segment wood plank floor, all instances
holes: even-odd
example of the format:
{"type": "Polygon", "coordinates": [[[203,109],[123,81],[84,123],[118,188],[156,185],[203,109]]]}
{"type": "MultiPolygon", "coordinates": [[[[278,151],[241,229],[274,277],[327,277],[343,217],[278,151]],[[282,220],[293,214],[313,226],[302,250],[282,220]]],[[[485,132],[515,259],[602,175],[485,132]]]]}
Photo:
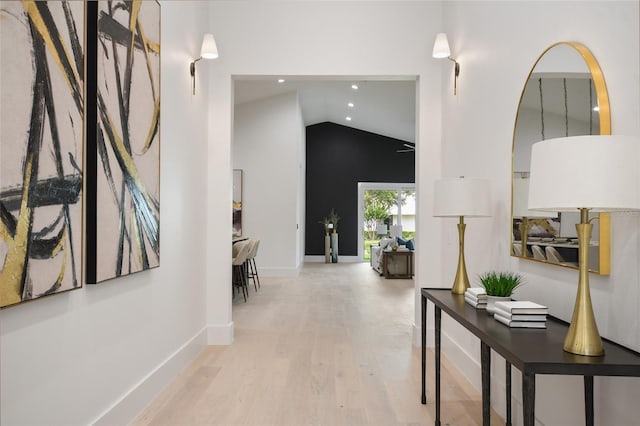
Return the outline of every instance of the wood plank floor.
{"type": "MultiPolygon", "coordinates": [[[[435,412],[433,404],[421,405],[420,400],[420,350],[411,344],[414,293],[412,280],[386,280],[378,275],[366,264],[307,264],[297,278],[261,278],[262,286],[256,294],[252,287],[247,304],[237,295],[233,303],[235,342],[230,346],[210,346],[133,421],[135,425],[433,425],[435,412]]],[[[480,396],[443,356],[442,425],[481,425],[480,396]]],[[[428,370],[428,399],[433,400],[433,372],[428,370]]],[[[498,425],[505,423],[493,412],[491,424],[498,425]]],[[[433,368],[433,353],[428,355],[428,367],[433,368]]]]}

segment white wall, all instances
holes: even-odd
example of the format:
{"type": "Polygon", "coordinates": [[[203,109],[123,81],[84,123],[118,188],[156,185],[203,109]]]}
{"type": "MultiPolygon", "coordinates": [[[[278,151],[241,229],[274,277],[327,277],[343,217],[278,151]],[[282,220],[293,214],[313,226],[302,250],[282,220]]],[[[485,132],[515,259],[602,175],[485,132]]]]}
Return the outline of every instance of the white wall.
{"type": "MultiPolygon", "coordinates": [[[[150,398],[206,344],[204,284],[207,217],[202,201],[207,193],[206,89],[199,77],[197,95],[192,97],[187,65],[199,52],[202,32],[208,28],[202,4],[197,2],[162,2],[162,21],[161,214],[161,266],[153,270],[3,310],[0,314],[1,330],[1,424],[6,425],[81,425],[100,420],[109,424],[126,424],[150,398]],[[148,379],[141,388],[135,388],[142,379],[148,379]],[[116,405],[124,396],[130,396],[123,404],[116,405]]],[[[198,63],[198,73],[210,64],[203,61],[198,63]]]]}
{"type": "MultiPolygon", "coordinates": [[[[208,318],[210,343],[229,343],[232,339],[232,318],[229,282],[231,273],[228,267],[231,248],[216,242],[231,238],[230,187],[232,163],[231,155],[233,108],[233,76],[354,76],[369,78],[384,76],[418,77],[418,93],[416,97],[419,127],[422,131],[417,134],[419,156],[416,189],[424,191],[417,210],[426,212],[417,232],[428,236],[436,248],[440,243],[439,222],[429,216],[433,182],[440,172],[440,77],[443,62],[431,59],[432,44],[436,33],[441,30],[442,6],[439,2],[389,1],[355,2],[211,1],[211,28],[217,40],[220,57],[210,69],[209,191],[208,195],[210,226],[208,233],[208,318]]],[[[417,253],[417,281],[425,286],[439,286],[440,253],[417,253]]]]}
{"type": "Polygon", "coordinates": [[[260,273],[266,276],[296,275],[300,266],[300,234],[304,235],[303,223],[298,221],[299,213],[305,202],[303,191],[300,197],[300,188],[299,171],[304,165],[301,161],[301,152],[304,152],[305,136],[304,125],[296,91],[240,105],[235,108],[234,119],[234,137],[232,149],[233,169],[243,169],[243,191],[242,232],[244,236],[260,239],[260,247],[256,261],[259,262],[260,273]]]}
{"type": "MultiPolygon", "coordinates": [[[[519,298],[535,300],[548,305],[553,315],[569,320],[573,309],[578,272],[509,257],[511,145],[514,122],[520,94],[531,67],[542,51],[555,42],[564,40],[582,42],[592,51],[604,72],[611,103],[613,134],[640,135],[639,20],[638,2],[445,2],[445,28],[449,33],[452,53],[461,63],[458,97],[450,96],[451,77],[445,78],[443,90],[444,137],[443,175],[487,176],[493,183],[493,218],[467,221],[466,258],[470,277],[492,268],[505,268],[525,273],[527,284],[516,294],[519,298]]],[[[640,219],[638,214],[616,215],[612,216],[612,273],[609,277],[590,276],[594,308],[601,335],[640,350],[640,320],[639,239],[640,219]]],[[[540,376],[537,385],[536,415],[543,424],[583,424],[582,395],[582,379],[574,377],[540,376]]],[[[640,391],[638,379],[596,378],[596,424],[636,425],[640,407],[632,398],[640,391]]],[[[446,349],[473,382],[479,383],[479,346],[476,340],[454,323],[445,322],[447,340],[446,349]]],[[[444,229],[443,261],[446,274],[455,269],[457,236],[454,226],[444,229]]],[[[503,367],[493,368],[497,380],[493,380],[493,406],[504,412],[503,367]]],[[[520,401],[520,387],[516,384],[513,397],[520,401]]]]}
{"type": "MultiPolygon", "coordinates": [[[[453,221],[431,218],[434,179],[443,176],[483,176],[493,180],[494,217],[469,220],[466,234],[467,264],[470,275],[492,268],[508,268],[525,272],[529,282],[519,295],[548,304],[555,315],[569,318],[577,280],[576,272],[509,258],[511,153],[512,132],[519,96],[532,63],[547,46],[559,40],[576,40],[588,46],[599,60],[609,87],[614,133],[640,134],[638,2],[422,2],[414,1],[330,2],[164,1],[163,5],[162,112],[162,257],[160,269],[1,311],[2,424],[86,424],[98,419],[111,424],[125,423],[204,342],[203,325],[208,325],[208,343],[232,342],[230,245],[219,242],[231,240],[231,194],[233,122],[233,77],[256,75],[341,76],[418,76],[417,150],[418,233],[423,239],[416,261],[417,287],[449,287],[457,256],[457,235],[453,221]],[[458,96],[452,96],[452,67],[449,61],[430,58],[435,32],[448,31],[453,53],[462,65],[458,96]],[[214,32],[221,56],[218,60],[198,62],[197,96],[190,96],[189,60],[197,56],[203,32],[214,32]],[[128,395],[143,380],[140,390],[128,395]]],[[[594,301],[601,334],[640,350],[639,305],[640,299],[638,214],[613,217],[612,276],[591,278],[594,301]]],[[[538,379],[537,415],[546,424],[581,424],[581,379],[545,377],[538,379]]],[[[639,392],[637,379],[596,379],[597,423],[634,425],[640,408],[633,397],[639,392]]],[[[444,348],[472,380],[479,383],[478,340],[445,320],[444,348]]],[[[504,408],[498,380],[494,380],[494,407],[504,408]]]]}

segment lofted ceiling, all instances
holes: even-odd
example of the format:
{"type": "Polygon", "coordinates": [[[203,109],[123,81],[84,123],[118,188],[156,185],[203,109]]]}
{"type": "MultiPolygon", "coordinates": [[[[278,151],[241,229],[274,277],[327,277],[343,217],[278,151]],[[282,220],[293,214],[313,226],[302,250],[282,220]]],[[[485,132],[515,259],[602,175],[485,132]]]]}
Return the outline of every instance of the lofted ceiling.
{"type": "Polygon", "coordinates": [[[237,105],[297,90],[305,126],[326,122],[331,122],[382,135],[410,142],[415,144],[416,110],[416,80],[398,79],[349,79],[343,78],[325,79],[294,77],[261,77],[235,79],[234,100],[237,105]],[[358,86],[357,90],[352,89],[353,84],[358,86]],[[277,82],[280,78],[286,80],[281,83],[277,82]],[[353,107],[349,107],[348,103],[353,103],[353,107]],[[351,117],[350,122],[345,117],[351,117]]]}

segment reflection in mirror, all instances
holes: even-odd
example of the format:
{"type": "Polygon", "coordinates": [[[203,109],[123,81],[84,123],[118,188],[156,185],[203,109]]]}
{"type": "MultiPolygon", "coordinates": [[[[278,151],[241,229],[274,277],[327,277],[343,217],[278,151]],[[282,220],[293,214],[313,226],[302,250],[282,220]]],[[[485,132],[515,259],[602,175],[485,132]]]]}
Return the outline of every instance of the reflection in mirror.
{"type": "MultiPolygon", "coordinates": [[[[579,212],[555,214],[528,210],[528,183],[532,145],[536,142],[548,139],[571,136],[595,134],[610,134],[609,104],[603,77],[596,60],[584,46],[576,43],[558,43],[547,49],[540,57],[532,69],[523,91],[517,113],[513,144],[512,185],[512,255],[577,268],[578,258],[578,248],[575,224],[579,222],[579,212]]],[[[593,220],[594,227],[589,257],[589,270],[603,274],[609,273],[609,215],[601,214],[599,220],[593,220]]]]}

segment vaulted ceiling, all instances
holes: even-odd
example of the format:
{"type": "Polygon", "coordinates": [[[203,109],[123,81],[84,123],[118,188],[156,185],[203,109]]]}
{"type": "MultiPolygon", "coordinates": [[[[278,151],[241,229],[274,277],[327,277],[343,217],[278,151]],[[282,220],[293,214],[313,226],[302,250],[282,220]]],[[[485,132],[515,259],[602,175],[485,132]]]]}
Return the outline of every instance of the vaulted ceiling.
{"type": "Polygon", "coordinates": [[[293,77],[261,77],[235,80],[235,104],[241,104],[293,91],[297,91],[305,125],[307,126],[327,121],[410,142],[415,144],[416,110],[416,84],[415,80],[399,79],[378,79],[338,78],[326,79],[293,77]],[[351,85],[358,85],[357,91],[351,85]],[[285,81],[278,82],[279,78],[285,81]]]}

